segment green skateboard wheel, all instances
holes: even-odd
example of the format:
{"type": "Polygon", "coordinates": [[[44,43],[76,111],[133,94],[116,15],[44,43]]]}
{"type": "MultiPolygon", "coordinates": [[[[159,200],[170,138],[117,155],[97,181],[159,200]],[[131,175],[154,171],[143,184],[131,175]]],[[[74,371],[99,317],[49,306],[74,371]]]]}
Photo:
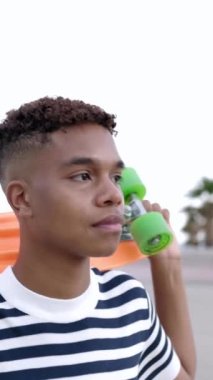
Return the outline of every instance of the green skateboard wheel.
{"type": "Polygon", "coordinates": [[[161,251],[167,247],[173,241],[173,236],[170,230],[168,225],[163,217],[161,213],[152,211],[154,212],[149,212],[137,218],[131,223],[130,227],[130,231],[134,239],[138,245],[141,251],[146,255],[153,255],[161,251]]]}
{"type": "Polygon", "coordinates": [[[124,168],[123,173],[122,171],[121,188],[122,192],[123,192],[125,203],[129,203],[128,202],[132,195],[136,195],[135,196],[140,199],[143,199],[146,193],[146,189],[136,172],[133,168],[124,168]]]}

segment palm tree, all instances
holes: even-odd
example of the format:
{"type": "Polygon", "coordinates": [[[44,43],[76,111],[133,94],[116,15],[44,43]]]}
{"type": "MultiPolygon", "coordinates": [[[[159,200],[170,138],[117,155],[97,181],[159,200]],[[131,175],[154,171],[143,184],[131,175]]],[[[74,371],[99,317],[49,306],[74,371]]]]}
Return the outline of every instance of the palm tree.
{"type": "MultiPolygon", "coordinates": [[[[201,206],[197,208],[194,208],[194,221],[196,218],[196,222],[200,225],[200,229],[204,228],[205,236],[205,244],[208,246],[213,246],[213,180],[208,178],[204,177],[197,186],[188,193],[189,198],[200,198],[201,202],[201,206]],[[202,225],[200,221],[202,220],[197,216],[199,216],[204,219],[204,224],[202,225]]],[[[186,207],[185,212],[187,209],[186,207]]]]}
{"type": "Polygon", "coordinates": [[[205,232],[205,242],[206,246],[213,246],[213,202],[208,202],[208,201],[204,203],[198,210],[201,216],[202,215],[205,219],[205,224],[204,228],[205,232]]]}
{"type": "Polygon", "coordinates": [[[199,243],[198,234],[201,229],[202,229],[202,225],[199,214],[197,208],[190,206],[186,206],[182,211],[186,213],[187,217],[186,223],[182,229],[185,232],[189,235],[189,237],[186,243],[189,245],[198,245],[199,243]]]}

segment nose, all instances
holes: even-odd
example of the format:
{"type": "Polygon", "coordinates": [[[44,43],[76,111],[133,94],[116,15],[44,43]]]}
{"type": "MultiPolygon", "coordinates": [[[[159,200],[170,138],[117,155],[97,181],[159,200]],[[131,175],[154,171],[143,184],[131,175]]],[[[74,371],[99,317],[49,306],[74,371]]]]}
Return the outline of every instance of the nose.
{"type": "Polygon", "coordinates": [[[102,183],[99,187],[98,191],[96,195],[96,203],[98,207],[111,206],[119,206],[124,204],[124,201],[123,194],[119,185],[110,179],[103,181],[102,183]]]}

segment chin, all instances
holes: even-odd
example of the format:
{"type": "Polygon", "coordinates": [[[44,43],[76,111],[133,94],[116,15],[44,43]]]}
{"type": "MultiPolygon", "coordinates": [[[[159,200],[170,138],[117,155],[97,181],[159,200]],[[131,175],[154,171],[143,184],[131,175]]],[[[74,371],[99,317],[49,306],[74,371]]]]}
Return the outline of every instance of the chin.
{"type": "Polygon", "coordinates": [[[118,246],[118,244],[114,244],[113,246],[107,246],[107,249],[103,249],[103,245],[100,249],[94,249],[92,255],[90,257],[98,258],[99,257],[108,257],[114,254],[118,246]]]}

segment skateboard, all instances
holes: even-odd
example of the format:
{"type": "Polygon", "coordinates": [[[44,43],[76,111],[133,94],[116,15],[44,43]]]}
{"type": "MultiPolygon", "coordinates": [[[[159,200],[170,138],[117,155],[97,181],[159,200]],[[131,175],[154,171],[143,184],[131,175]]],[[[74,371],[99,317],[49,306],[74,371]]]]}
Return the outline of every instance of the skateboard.
{"type": "MultiPolygon", "coordinates": [[[[124,196],[125,206],[125,223],[123,226],[121,239],[117,249],[113,255],[109,257],[95,258],[91,258],[91,267],[96,267],[102,270],[106,270],[119,267],[128,264],[159,252],[168,246],[172,240],[172,234],[162,215],[157,212],[146,212],[141,201],[144,197],[146,193],[146,189],[136,172],[133,168],[124,168],[120,185],[124,196]]],[[[19,248],[19,227],[18,222],[14,213],[0,213],[0,272],[9,265],[13,265],[17,259],[19,248]]]]}
{"type": "Polygon", "coordinates": [[[144,185],[141,181],[136,171],[132,168],[125,168],[122,173],[121,188],[124,196],[125,206],[125,215],[126,223],[124,226],[126,233],[131,235],[141,251],[146,255],[153,255],[161,251],[171,244],[173,236],[169,227],[161,213],[156,211],[147,212],[143,206],[142,201],[146,193],[146,189],[144,185]]]}

